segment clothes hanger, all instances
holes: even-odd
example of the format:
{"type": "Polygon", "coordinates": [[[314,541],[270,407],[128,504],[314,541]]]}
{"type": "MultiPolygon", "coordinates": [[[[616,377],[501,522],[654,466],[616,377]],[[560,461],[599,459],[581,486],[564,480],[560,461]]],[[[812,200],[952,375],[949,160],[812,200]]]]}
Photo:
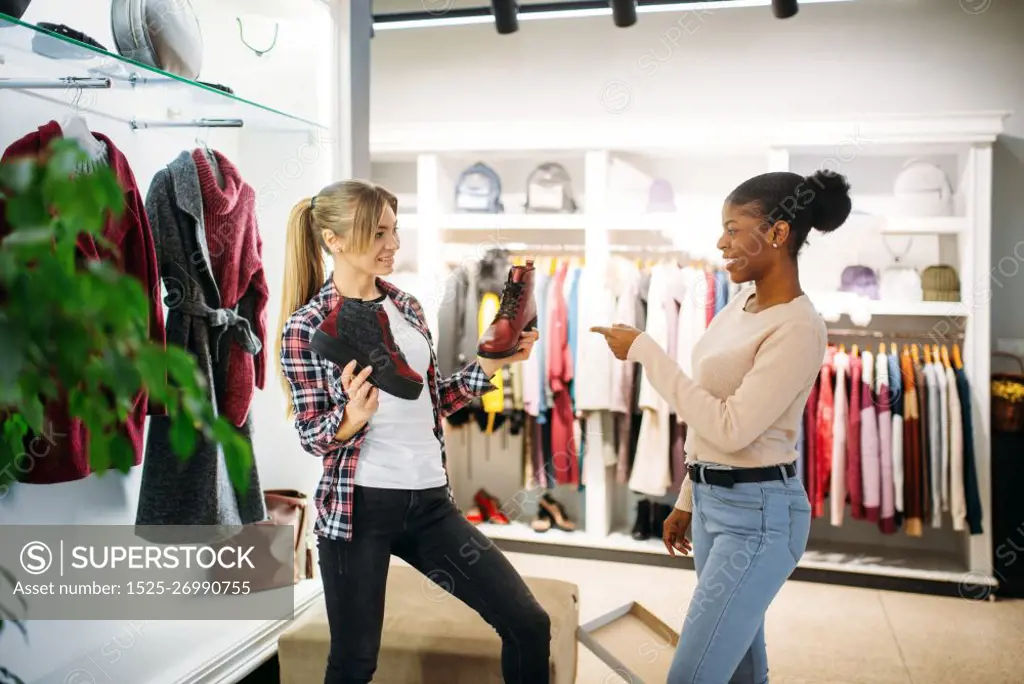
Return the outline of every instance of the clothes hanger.
{"type": "Polygon", "coordinates": [[[884,355],[886,354],[885,347],[885,342],[880,342],[879,345],[878,351],[878,355],[884,355]]]}
{"type": "Polygon", "coordinates": [[[941,349],[941,356],[943,364],[946,369],[950,369],[951,366],[948,347],[944,344],[941,349]]]}
{"type": "Polygon", "coordinates": [[[898,348],[896,343],[894,342],[890,342],[890,351],[891,355],[896,356],[898,355],[898,348]]]}
{"type": "Polygon", "coordinates": [[[845,344],[841,343],[839,346],[839,353],[844,354],[845,354],[845,344]]]}
{"type": "Polygon", "coordinates": [[[929,365],[932,363],[931,358],[930,347],[926,344],[922,345],[923,349],[924,363],[925,365],[929,365]]]}
{"type": "Polygon", "coordinates": [[[857,344],[853,344],[851,350],[851,355],[855,357],[859,356],[859,348],[857,344]]]}
{"type": "Polygon", "coordinates": [[[959,345],[954,342],[952,352],[952,360],[955,368],[959,370],[963,368],[960,352],[959,345]]]}
{"type": "Polygon", "coordinates": [[[91,161],[96,161],[105,158],[107,150],[103,142],[95,138],[86,121],[79,113],[79,104],[82,93],[81,87],[76,92],[71,112],[63,118],[59,124],[64,138],[76,140],[91,161]]]}
{"type": "Polygon", "coordinates": [[[911,355],[913,359],[914,365],[920,365],[920,361],[918,345],[914,344],[911,349],[911,355]]]}
{"type": "Polygon", "coordinates": [[[202,140],[200,134],[197,134],[195,140],[196,146],[202,150],[212,169],[216,181],[219,187],[223,189],[225,185],[224,178],[217,161],[216,156],[211,150],[204,137],[202,140]]]}

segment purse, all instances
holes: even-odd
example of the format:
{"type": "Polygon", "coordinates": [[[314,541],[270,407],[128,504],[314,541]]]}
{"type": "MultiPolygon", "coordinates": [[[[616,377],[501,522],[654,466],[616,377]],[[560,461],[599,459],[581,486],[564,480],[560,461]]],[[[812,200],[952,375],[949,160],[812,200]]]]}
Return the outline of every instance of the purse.
{"type": "Polygon", "coordinates": [[[923,293],[921,276],[918,270],[912,267],[902,265],[901,260],[908,253],[913,242],[912,237],[902,254],[896,255],[889,247],[883,236],[883,242],[893,261],[893,265],[883,270],[880,277],[879,286],[879,296],[881,300],[886,301],[911,303],[923,301],[923,293]]]}
{"type": "Polygon", "coordinates": [[[217,547],[253,547],[249,558],[255,568],[224,568],[215,563],[211,569],[211,580],[224,582],[247,582],[249,592],[273,589],[297,584],[304,579],[311,579],[315,576],[312,549],[307,536],[308,522],[309,496],[296,490],[273,489],[263,491],[269,520],[240,527],[238,533],[220,541],[217,547]],[[286,547],[283,542],[280,532],[275,528],[292,525],[293,533],[286,547]]]}
{"type": "Polygon", "coordinates": [[[111,0],[111,26],[115,45],[119,54],[136,62],[191,80],[197,80],[201,69],[203,54],[203,40],[198,20],[189,0],[166,2],[162,0],[111,0]]]}
{"type": "Polygon", "coordinates": [[[294,525],[293,547],[295,551],[293,569],[293,583],[297,583],[304,579],[314,578],[312,548],[308,540],[308,524],[309,496],[296,490],[274,489],[264,491],[266,506],[271,523],[278,525],[294,525]]]}

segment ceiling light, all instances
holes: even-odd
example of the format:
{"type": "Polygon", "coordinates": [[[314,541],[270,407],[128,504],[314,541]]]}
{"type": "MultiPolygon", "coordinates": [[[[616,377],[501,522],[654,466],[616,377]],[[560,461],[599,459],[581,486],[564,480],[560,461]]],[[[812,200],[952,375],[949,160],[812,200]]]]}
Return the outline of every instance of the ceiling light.
{"type": "Polygon", "coordinates": [[[772,0],[772,8],[774,16],[777,18],[783,19],[791,17],[798,13],[798,0],[772,0]]]}
{"type": "Polygon", "coordinates": [[[491,0],[492,10],[494,18],[496,29],[499,34],[505,35],[515,33],[518,29],[518,24],[517,17],[518,9],[516,0],[491,0]]]}
{"type": "Polygon", "coordinates": [[[637,20],[637,11],[636,0],[610,0],[614,24],[618,27],[623,28],[631,26],[635,24],[637,20]]]}
{"type": "MultiPolygon", "coordinates": [[[[420,12],[385,14],[374,16],[373,31],[381,31],[496,23],[496,17],[490,7],[453,9],[443,14],[420,12]]],[[[796,0],[683,0],[676,2],[658,2],[646,4],[641,0],[635,10],[637,14],[645,14],[744,8],[772,6],[776,16],[780,16],[775,4],[791,8],[796,5],[796,0]]],[[[546,3],[539,5],[530,4],[518,7],[517,20],[523,21],[584,18],[613,15],[613,11],[607,0],[582,1],[565,3],[570,8],[558,9],[562,4],[546,3]]],[[[802,0],[803,5],[846,2],[854,0],[802,0]]]]}

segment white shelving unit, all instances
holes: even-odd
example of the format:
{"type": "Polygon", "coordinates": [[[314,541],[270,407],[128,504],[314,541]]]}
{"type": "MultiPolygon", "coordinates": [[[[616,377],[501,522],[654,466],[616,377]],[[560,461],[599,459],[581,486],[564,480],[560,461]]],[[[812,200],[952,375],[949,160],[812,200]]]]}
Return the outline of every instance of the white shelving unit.
{"type": "MultiPolygon", "coordinates": [[[[415,236],[417,293],[430,316],[435,317],[448,262],[501,246],[542,244],[584,255],[587,269],[605,265],[612,245],[671,245],[708,260],[716,259],[722,201],[731,189],[747,178],[766,171],[791,170],[805,175],[825,167],[846,173],[854,190],[854,211],[845,227],[828,236],[813,234],[801,258],[801,279],[815,301],[828,301],[826,320],[849,328],[848,312],[834,303],[843,267],[860,264],[880,271],[892,264],[892,255],[907,251],[902,263],[920,269],[942,263],[956,267],[962,285],[960,302],[856,301],[857,312],[870,314],[870,329],[885,331],[962,330],[962,357],[972,388],[976,467],[984,512],[982,535],[927,529],[923,539],[880,534],[876,528],[853,520],[836,529],[816,521],[802,568],[946,583],[948,589],[968,580],[972,585],[993,586],[989,421],[990,317],[992,147],[1009,113],[984,111],[931,116],[862,117],[848,120],[758,123],[746,121],[692,122],[668,120],[622,125],[615,121],[564,121],[495,128],[481,122],[372,128],[370,144],[374,178],[409,200],[400,206],[399,224],[415,236]],[[903,164],[912,157],[923,158],[944,168],[956,192],[952,217],[900,216],[891,187],[903,164]],[[522,214],[526,179],[531,169],[550,160],[564,164],[571,176],[579,213],[567,215],[522,214]],[[501,177],[505,213],[498,215],[452,214],[457,174],[477,160],[489,164],[501,177]],[[677,210],[671,214],[646,214],[647,192],[654,178],[665,178],[673,185],[677,210]]],[[[665,549],[659,544],[638,544],[625,533],[622,489],[595,459],[585,459],[587,485],[578,505],[585,532],[535,534],[527,526],[484,526],[493,539],[536,544],[541,550],[556,545],[633,553],[638,562],[665,549]]]]}

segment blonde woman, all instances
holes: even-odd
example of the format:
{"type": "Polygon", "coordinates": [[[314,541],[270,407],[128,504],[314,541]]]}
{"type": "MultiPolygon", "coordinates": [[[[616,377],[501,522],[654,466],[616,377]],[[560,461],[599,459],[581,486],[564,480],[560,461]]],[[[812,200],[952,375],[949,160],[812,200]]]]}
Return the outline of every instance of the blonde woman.
{"type": "Polygon", "coordinates": [[[400,241],[396,223],[397,201],[393,193],[367,182],[351,180],[333,184],[293,207],[288,227],[285,278],[278,348],[283,384],[291,401],[290,412],[303,449],[322,460],[323,474],[315,495],[317,514],[315,526],[331,640],[324,684],[362,684],[371,681],[376,670],[384,615],[385,591],[391,555],[401,558],[478,612],[502,637],[502,677],[509,684],[547,683],[551,620],[504,555],[455,507],[447,477],[442,419],[493,387],[489,379],[506,364],[527,360],[538,333],[523,333],[517,353],[501,360],[479,358],[450,377],[439,377],[433,341],[419,301],[382,278],[392,272],[400,241]],[[324,252],[334,268],[325,274],[324,252]]]}

